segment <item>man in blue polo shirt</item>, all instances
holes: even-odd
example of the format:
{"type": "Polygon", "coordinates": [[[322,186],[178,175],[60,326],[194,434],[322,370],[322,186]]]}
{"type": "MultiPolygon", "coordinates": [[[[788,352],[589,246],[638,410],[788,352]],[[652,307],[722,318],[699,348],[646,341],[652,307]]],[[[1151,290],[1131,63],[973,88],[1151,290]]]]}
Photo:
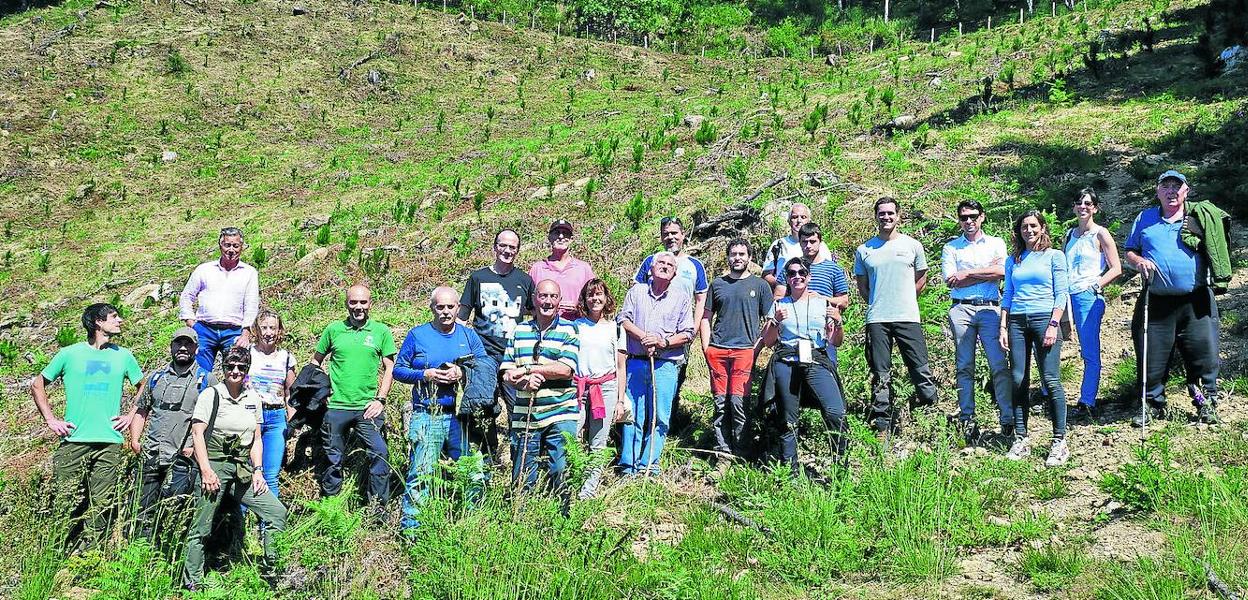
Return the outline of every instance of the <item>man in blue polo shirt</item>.
{"type": "Polygon", "coordinates": [[[1183,243],[1181,236],[1186,215],[1186,201],[1190,190],[1186,176],[1170,169],[1159,177],[1155,193],[1160,205],[1146,209],[1137,216],[1125,245],[1127,263],[1141,273],[1147,283],[1147,298],[1137,302],[1132,327],[1137,357],[1141,356],[1147,343],[1147,363],[1137,367],[1137,372],[1146,375],[1147,388],[1144,393],[1150,410],[1132,419],[1134,426],[1141,427],[1154,419],[1168,419],[1169,413],[1165,396],[1165,386],[1169,373],[1169,359],[1176,344],[1185,363],[1188,388],[1197,411],[1197,420],[1202,423],[1217,424],[1217,378],[1220,366],[1219,351],[1220,316],[1210,284],[1209,266],[1200,253],[1183,243]],[[1147,301],[1149,307],[1147,340],[1142,339],[1143,308],[1147,301]]]}

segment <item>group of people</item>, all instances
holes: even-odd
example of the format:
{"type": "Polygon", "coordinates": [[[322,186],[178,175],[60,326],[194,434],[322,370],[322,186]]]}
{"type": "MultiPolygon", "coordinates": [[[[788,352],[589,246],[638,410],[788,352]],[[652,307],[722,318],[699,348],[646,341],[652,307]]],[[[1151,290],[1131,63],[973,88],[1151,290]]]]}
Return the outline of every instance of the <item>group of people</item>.
{"type": "MultiPolygon", "coordinates": [[[[757,404],[774,407],[776,435],[769,455],[797,471],[799,409],[805,402],[820,408],[835,460],[843,462],[848,449],[847,402],[838,372],[837,348],[846,340],[843,314],[851,302],[848,275],[829,250],[807,206],[795,203],[788,214],[789,233],[757,258],[744,237],[727,242],[724,275],[709,278],[703,262],[685,252],[685,226],[678,217],[663,218],[658,227],[664,249],[644,259],[622,299],[573,252],[574,225],[560,218],[548,228],[549,255],[524,271],[516,266],[520,233],[506,228],[493,237],[493,263],[470,273],[461,290],[439,285],[429,296],[432,321],[412,328],[397,348],[389,326],[370,318],[371,291],[360,283],[346,290],[346,316],[325,326],[308,365],[298,372],[278,314],[261,308],[257,269],[241,261],[243,234],[237,227],[220,230],[218,259],[197,266],[181,294],[179,316],[186,324],[172,334],[169,363],[144,376],[132,353],[112,342],[123,324],[117,308],[93,304],[81,316],[88,341],[63,348],[31,383],[33,399],[51,431],[63,440],[52,456],[57,500],[89,542],[106,533],[125,441],[141,458],[137,532],[150,537],[159,527],[160,507],[197,491],[186,550],[184,583],[193,589],[204,577],[204,540],[227,512],[223,498],[253,510],[260,522],[267,566],[272,564],[271,535],[286,524],[278,477],[286,451],[293,390],[328,386],[320,431],[319,491],[326,496],[341,493],[351,439],[362,446],[368,470],[365,498],[382,508],[390,502],[392,474],[383,413],[394,380],[412,387],[404,412],[410,452],[401,502],[403,530],[415,532],[441,458],[470,459],[466,502],[478,498],[500,453],[500,420],[506,425],[513,484],[527,490],[544,481],[565,503],[597,493],[608,461],[592,460],[585,482],[575,493],[567,484],[567,440],[581,439],[601,457],[620,423],[618,471],[626,477],[657,473],[692,343],[698,339],[711,374],[713,455],[727,460],[751,453],[746,397],[757,386],[757,404]],[[55,416],[44,388],[60,378],[66,390],[65,418],[55,416]],[[122,411],[124,381],[136,386],[134,409],[122,411]],[[774,348],[766,370],[754,368],[763,346],[774,348]],[[762,277],[750,272],[756,257],[762,277]]],[[[951,293],[948,322],[956,349],[958,430],[975,444],[975,354],[982,347],[990,369],[1001,434],[1011,440],[1010,460],[1030,457],[1028,363],[1035,358],[1054,425],[1046,465],[1067,462],[1066,401],[1058,372],[1064,316],[1071,314],[1085,366],[1075,414],[1087,418],[1099,411],[1100,328],[1105,308],[1104,289],[1123,272],[1113,236],[1094,220],[1099,208],[1096,192],[1085,188],[1072,203],[1078,224],[1055,243],[1044,214],[1029,210],[1013,222],[1011,245],[984,232],[985,208],[969,199],[956,207],[961,234],[941,249],[941,274],[951,293]]],[[[1149,409],[1136,424],[1169,417],[1164,388],[1173,347],[1182,355],[1199,421],[1217,422],[1218,318],[1215,296],[1229,281],[1228,217],[1209,202],[1187,203],[1187,179],[1169,170],[1157,180],[1158,204],[1137,216],[1126,242],[1126,260],[1147,282],[1136,311],[1137,351],[1149,409]]],[[[890,374],[895,345],[915,389],[912,408],[938,402],[917,299],[927,283],[928,264],[922,243],[900,231],[901,204],[882,197],[873,206],[877,234],[856,248],[851,266],[859,295],[866,303],[865,351],[870,373],[869,423],[886,443],[900,421],[890,374]]]]}

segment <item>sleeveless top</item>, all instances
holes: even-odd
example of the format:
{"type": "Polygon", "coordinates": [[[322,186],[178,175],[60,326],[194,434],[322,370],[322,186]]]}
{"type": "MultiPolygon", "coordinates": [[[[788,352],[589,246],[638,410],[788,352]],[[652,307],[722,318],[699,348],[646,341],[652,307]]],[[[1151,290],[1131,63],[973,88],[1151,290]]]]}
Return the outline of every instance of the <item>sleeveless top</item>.
{"type": "Polygon", "coordinates": [[[1073,294],[1082,292],[1090,288],[1097,283],[1108,266],[1104,255],[1099,246],[1097,237],[1102,228],[1095,225],[1080,237],[1077,233],[1077,228],[1073,228],[1068,232],[1065,253],[1068,268],[1069,292],[1073,294]]]}

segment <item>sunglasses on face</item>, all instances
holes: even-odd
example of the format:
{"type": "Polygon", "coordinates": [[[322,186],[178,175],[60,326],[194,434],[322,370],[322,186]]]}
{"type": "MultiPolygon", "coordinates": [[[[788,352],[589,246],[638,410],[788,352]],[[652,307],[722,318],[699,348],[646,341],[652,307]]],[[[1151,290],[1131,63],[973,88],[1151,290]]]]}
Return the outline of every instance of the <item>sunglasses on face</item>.
{"type": "Polygon", "coordinates": [[[1088,200],[1080,199],[1082,200],[1077,200],[1073,202],[1073,206],[1096,206],[1095,202],[1088,200]]]}
{"type": "Polygon", "coordinates": [[[230,363],[223,365],[223,372],[227,373],[236,371],[244,373],[248,373],[249,365],[244,364],[240,363],[230,363]]]}
{"type": "Polygon", "coordinates": [[[795,269],[786,271],[788,277],[792,278],[795,277],[805,277],[809,274],[809,270],[805,269],[795,269]]]}
{"type": "Polygon", "coordinates": [[[542,340],[538,339],[540,340],[536,343],[535,343],[532,349],[531,358],[535,361],[539,355],[541,351],[542,340]]]}
{"type": "Polygon", "coordinates": [[[972,214],[965,214],[959,215],[959,220],[965,222],[973,221],[978,219],[982,215],[979,213],[974,213],[972,214]]]}

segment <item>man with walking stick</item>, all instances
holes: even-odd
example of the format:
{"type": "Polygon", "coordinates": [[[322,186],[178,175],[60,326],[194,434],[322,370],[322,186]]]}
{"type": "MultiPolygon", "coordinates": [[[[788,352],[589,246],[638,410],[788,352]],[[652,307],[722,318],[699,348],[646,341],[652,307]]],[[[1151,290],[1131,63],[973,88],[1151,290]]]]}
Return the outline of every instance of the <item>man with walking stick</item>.
{"type": "Polygon", "coordinates": [[[660,252],[652,256],[649,283],[637,283],[626,294],[618,319],[627,334],[626,395],[634,409],[634,423],[624,426],[619,466],[626,475],[657,472],[663,444],[669,429],[673,398],[676,394],[678,363],[684,353],[684,346],[692,341],[694,324],[692,298],[682,287],[671,285],[676,272],[677,256],[669,252],[660,252]]]}
{"type": "Polygon", "coordinates": [[[575,439],[579,413],[579,405],[573,376],[577,365],[580,343],[575,324],[560,317],[561,292],[557,282],[547,279],[536,284],[533,301],[535,315],[532,320],[517,325],[507,343],[500,366],[503,383],[517,390],[516,399],[510,409],[511,451],[513,466],[513,483],[522,484],[525,490],[535,487],[538,477],[537,462],[544,451],[549,459],[548,471],[551,490],[562,499],[566,510],[569,499],[565,475],[567,463],[566,438],[575,439]]]}
{"type": "Polygon", "coordinates": [[[1196,410],[1196,421],[1207,424],[1217,424],[1217,378],[1219,370],[1219,314],[1214,295],[1229,274],[1229,260],[1225,214],[1207,202],[1187,203],[1190,187],[1184,174],[1170,169],[1159,177],[1156,190],[1159,206],[1148,208],[1136,217],[1125,245],[1127,263],[1141,273],[1145,283],[1141,301],[1137,303],[1132,326],[1142,390],[1142,401],[1147,405],[1131,424],[1142,428],[1155,419],[1164,420],[1170,417],[1165,391],[1171,353],[1176,344],[1185,364],[1187,386],[1196,410]]]}

